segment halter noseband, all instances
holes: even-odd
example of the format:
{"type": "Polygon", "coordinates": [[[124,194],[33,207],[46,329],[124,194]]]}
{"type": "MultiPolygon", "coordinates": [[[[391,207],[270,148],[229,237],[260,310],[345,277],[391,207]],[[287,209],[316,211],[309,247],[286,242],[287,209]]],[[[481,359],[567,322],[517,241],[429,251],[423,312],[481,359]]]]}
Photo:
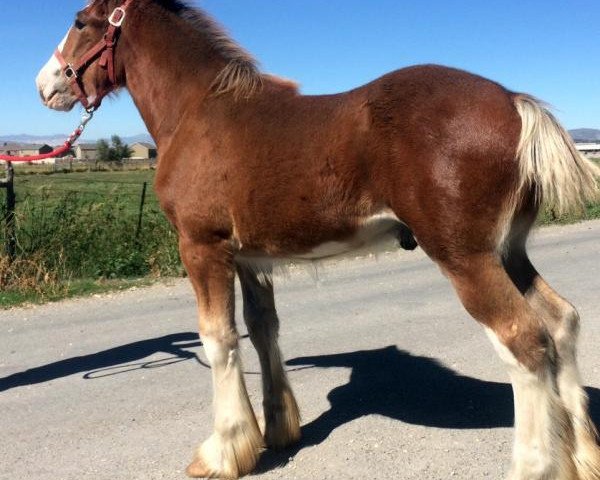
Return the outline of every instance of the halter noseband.
{"type": "Polygon", "coordinates": [[[62,72],[68,81],[72,90],[87,111],[91,111],[96,110],[100,105],[104,97],[112,91],[116,86],[116,80],[114,62],[114,51],[126,13],[127,8],[133,0],[126,0],[122,5],[114,9],[108,18],[109,26],[102,39],[93,47],[75,64],[67,63],[64,57],[57,48],[54,53],[62,68],[62,72]],[[99,65],[107,70],[110,87],[99,92],[93,102],[90,101],[85,93],[84,87],[81,77],[84,72],[99,56],[99,65]]]}

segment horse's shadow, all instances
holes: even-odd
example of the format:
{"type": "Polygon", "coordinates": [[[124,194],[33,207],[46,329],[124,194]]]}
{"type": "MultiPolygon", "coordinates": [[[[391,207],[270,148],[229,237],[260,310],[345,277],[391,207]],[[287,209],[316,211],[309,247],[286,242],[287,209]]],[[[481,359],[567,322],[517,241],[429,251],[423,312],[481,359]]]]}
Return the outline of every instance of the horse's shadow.
{"type": "Polygon", "coordinates": [[[83,372],[85,380],[125,373],[133,370],[155,368],[189,360],[193,360],[202,363],[195,353],[185,350],[191,348],[201,346],[197,333],[189,332],[183,332],[135,342],[95,353],[66,359],[22,371],[0,379],[0,392],[17,387],[41,383],[83,372]],[[162,352],[170,356],[163,359],[153,361],[143,360],[154,354],[162,352]]]}
{"type": "MultiPolygon", "coordinates": [[[[286,362],[291,366],[312,366],[318,368],[342,367],[351,368],[351,376],[349,382],[330,391],[328,397],[331,407],[317,418],[302,427],[302,439],[300,443],[282,452],[265,451],[259,463],[258,470],[264,472],[282,465],[302,449],[321,443],[338,427],[367,415],[380,415],[411,424],[448,429],[476,429],[512,427],[514,414],[511,384],[485,381],[461,375],[431,358],[415,356],[391,346],[381,349],[339,354],[297,358],[286,362]]],[[[591,403],[591,413],[597,422],[600,415],[600,390],[588,387],[591,403]]]]}
{"type": "MultiPolygon", "coordinates": [[[[331,407],[317,418],[302,427],[302,442],[282,452],[265,451],[258,466],[258,472],[268,471],[285,463],[303,448],[320,444],[338,427],[364,416],[379,415],[417,425],[453,429],[475,429],[509,427],[513,425],[513,406],[511,385],[505,383],[491,382],[463,376],[431,358],[415,356],[391,346],[380,349],[339,354],[297,358],[286,362],[297,371],[306,368],[351,368],[350,382],[330,391],[328,395],[331,407]]],[[[0,378],[0,392],[20,386],[36,384],[79,373],[88,379],[120,374],[139,369],[154,368],[192,359],[208,368],[190,348],[201,346],[197,333],[183,332],[128,344],[91,354],[58,361],[0,378]],[[161,351],[169,357],[151,361],[146,358],[161,351]]],[[[600,419],[600,389],[588,388],[591,414],[597,424],[600,419]]]]}

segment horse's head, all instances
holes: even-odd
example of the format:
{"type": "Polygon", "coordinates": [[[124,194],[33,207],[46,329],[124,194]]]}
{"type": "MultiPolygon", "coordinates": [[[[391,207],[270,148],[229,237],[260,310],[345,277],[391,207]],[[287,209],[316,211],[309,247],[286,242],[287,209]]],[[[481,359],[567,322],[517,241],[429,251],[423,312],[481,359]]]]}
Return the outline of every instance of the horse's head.
{"type": "Polygon", "coordinates": [[[70,111],[79,100],[87,108],[97,107],[104,96],[122,85],[124,76],[122,65],[113,54],[113,49],[119,37],[121,28],[126,16],[126,9],[131,0],[91,0],[87,7],[77,13],[73,24],[53,55],[37,76],[36,83],[44,104],[54,110],[70,111]]]}

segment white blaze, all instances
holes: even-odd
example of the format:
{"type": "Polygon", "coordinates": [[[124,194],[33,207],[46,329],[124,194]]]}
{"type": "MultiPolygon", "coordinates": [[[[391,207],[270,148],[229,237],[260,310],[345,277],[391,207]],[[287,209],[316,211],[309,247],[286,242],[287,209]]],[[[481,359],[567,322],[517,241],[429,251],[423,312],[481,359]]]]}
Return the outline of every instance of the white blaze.
{"type": "MultiPolygon", "coordinates": [[[[61,65],[53,53],[52,55],[46,64],[40,71],[36,79],[37,88],[45,102],[56,92],[64,88],[65,82],[61,74],[61,65]]],[[[69,30],[59,45],[58,50],[62,53],[67,39],[72,30],[70,28],[69,30]]]]}

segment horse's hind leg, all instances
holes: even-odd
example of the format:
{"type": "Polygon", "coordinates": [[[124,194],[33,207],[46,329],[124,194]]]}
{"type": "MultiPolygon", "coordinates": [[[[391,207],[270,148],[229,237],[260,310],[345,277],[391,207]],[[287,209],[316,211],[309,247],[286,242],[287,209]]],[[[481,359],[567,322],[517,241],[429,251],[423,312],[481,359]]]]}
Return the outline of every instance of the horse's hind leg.
{"type": "Polygon", "coordinates": [[[514,241],[505,260],[506,269],[515,284],[544,321],[555,343],[559,359],[557,380],[560,396],[570,415],[575,435],[575,447],[573,455],[580,479],[586,480],[600,479],[600,450],[597,444],[595,427],[588,414],[588,398],[583,388],[576,360],[576,343],[579,330],[579,315],[575,308],[551,288],[539,274],[531,263],[526,252],[523,241],[514,241]]]}
{"type": "Polygon", "coordinates": [[[251,340],[257,351],[261,365],[263,388],[263,403],[265,422],[265,441],[267,446],[275,448],[284,448],[300,440],[300,417],[298,407],[283,367],[281,355],[278,344],[279,320],[276,312],[272,282],[269,276],[259,281],[255,272],[248,268],[238,265],[238,271],[244,302],[244,316],[251,340]]]}
{"type": "Polygon", "coordinates": [[[465,307],[471,315],[484,325],[498,353],[508,367],[513,387],[515,404],[515,441],[510,480],[574,480],[578,478],[571,454],[573,436],[569,416],[558,395],[556,372],[556,355],[554,343],[541,318],[520,293],[507,274],[497,254],[491,253],[455,255],[456,260],[439,263],[451,279],[465,307]]]}
{"type": "Polygon", "coordinates": [[[200,447],[195,459],[187,470],[188,476],[232,479],[249,473],[255,466],[262,447],[263,441],[245,386],[238,344],[238,335],[234,321],[234,290],[235,268],[230,246],[226,241],[203,244],[180,236],[181,256],[197,296],[201,339],[212,370],[214,399],[214,432],[200,447]]]}

